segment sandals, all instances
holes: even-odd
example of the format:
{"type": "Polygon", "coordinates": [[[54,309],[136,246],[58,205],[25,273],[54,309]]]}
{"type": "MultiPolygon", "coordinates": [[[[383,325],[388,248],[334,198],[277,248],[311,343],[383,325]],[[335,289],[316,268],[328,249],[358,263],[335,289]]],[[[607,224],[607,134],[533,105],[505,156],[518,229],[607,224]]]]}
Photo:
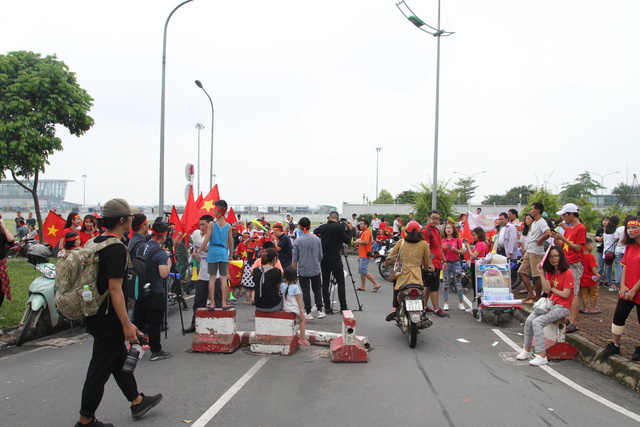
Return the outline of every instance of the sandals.
{"type": "Polygon", "coordinates": [[[364,289],[358,287],[358,288],[355,289],[358,291],[366,291],[366,289],[364,289]]]}
{"type": "Polygon", "coordinates": [[[392,312],[388,314],[385,319],[388,322],[393,321],[396,317],[397,312],[392,312]]]}
{"type": "Polygon", "coordinates": [[[381,285],[374,287],[372,291],[370,292],[374,293],[378,291],[381,287],[381,285]]]}

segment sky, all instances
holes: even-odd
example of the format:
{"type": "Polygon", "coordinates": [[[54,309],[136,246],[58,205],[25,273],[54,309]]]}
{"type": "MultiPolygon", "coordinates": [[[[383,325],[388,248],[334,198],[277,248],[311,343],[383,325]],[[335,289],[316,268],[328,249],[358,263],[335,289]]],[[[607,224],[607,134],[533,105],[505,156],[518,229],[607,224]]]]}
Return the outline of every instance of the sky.
{"type": "MultiPolygon", "coordinates": [[[[209,192],[211,132],[211,107],[205,94],[193,81],[200,80],[215,104],[214,170],[221,197],[233,205],[259,204],[340,205],[376,198],[376,167],[378,163],[378,187],[396,195],[433,179],[437,39],[417,29],[400,13],[393,0],[231,2],[195,0],[177,9],[168,26],[166,67],[165,204],[183,205],[185,201],[185,165],[198,163],[198,122],[206,126],[200,133],[200,190],[209,192]]],[[[619,171],[603,179],[608,190],[639,172],[640,128],[634,124],[640,115],[640,88],[637,20],[640,4],[637,0],[604,1],[580,0],[522,2],[510,0],[442,0],[441,28],[456,33],[441,40],[438,179],[453,183],[464,174],[474,175],[478,188],[472,201],[479,204],[487,194],[501,194],[518,185],[545,185],[554,192],[586,170],[603,175],[619,171]]],[[[78,139],[59,127],[64,149],[50,157],[43,179],[70,179],[66,200],[82,204],[85,173],[87,206],[122,196],[137,206],[158,204],[162,43],[164,23],[179,0],[113,0],[108,2],[23,0],[0,3],[0,54],[22,49],[57,56],[75,73],[79,84],[95,99],[90,114],[96,125],[78,139]]],[[[406,0],[418,17],[437,27],[437,0],[406,0]]]]}

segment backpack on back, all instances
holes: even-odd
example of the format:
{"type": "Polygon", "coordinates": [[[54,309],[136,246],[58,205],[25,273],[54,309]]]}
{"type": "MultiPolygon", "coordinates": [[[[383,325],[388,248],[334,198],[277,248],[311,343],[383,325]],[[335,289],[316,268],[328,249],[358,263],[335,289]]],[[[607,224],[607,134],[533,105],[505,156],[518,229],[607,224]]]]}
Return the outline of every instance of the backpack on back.
{"type": "Polygon", "coordinates": [[[152,249],[145,255],[143,249],[143,253],[135,256],[132,262],[131,268],[128,269],[126,274],[124,290],[125,297],[137,300],[144,298],[145,294],[144,286],[149,283],[152,256],[164,249],[158,247],[152,249]]]}
{"type": "Polygon", "coordinates": [[[75,320],[95,315],[102,303],[108,295],[108,289],[102,296],[97,289],[97,280],[99,256],[98,252],[113,244],[123,244],[120,240],[114,237],[97,244],[93,239],[89,240],[84,247],[68,251],[59,258],[56,264],[56,282],[57,290],[55,296],[55,302],[60,312],[68,319],[75,320]],[[86,284],[94,297],[91,301],[85,302],[81,296],[86,284]]]}

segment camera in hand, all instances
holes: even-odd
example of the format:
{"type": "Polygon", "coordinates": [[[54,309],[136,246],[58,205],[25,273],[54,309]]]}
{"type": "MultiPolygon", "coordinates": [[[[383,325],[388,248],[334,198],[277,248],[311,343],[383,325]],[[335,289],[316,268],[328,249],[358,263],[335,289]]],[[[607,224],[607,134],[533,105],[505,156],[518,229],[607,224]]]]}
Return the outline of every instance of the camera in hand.
{"type": "Polygon", "coordinates": [[[139,335],[137,336],[139,343],[137,344],[133,344],[131,345],[122,369],[124,372],[128,372],[132,373],[135,369],[139,360],[144,356],[144,351],[141,346],[147,344],[147,339],[143,336],[139,335]]]}

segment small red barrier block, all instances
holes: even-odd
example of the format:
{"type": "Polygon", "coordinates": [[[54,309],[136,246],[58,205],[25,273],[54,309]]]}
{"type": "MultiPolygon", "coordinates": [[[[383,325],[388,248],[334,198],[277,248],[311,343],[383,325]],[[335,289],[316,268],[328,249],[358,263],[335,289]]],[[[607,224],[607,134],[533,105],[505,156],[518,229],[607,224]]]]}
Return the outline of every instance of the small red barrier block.
{"type": "Polygon", "coordinates": [[[330,345],[332,362],[368,362],[368,353],[363,342],[356,336],[355,331],[356,321],[352,311],[345,309],[342,313],[343,317],[342,336],[332,340],[330,345]]]}
{"type": "Polygon", "coordinates": [[[299,347],[299,339],[295,322],[296,317],[295,313],[285,312],[261,312],[256,310],[255,315],[255,334],[251,342],[250,349],[252,352],[262,354],[273,354],[288,355],[294,353],[299,347]]]}

